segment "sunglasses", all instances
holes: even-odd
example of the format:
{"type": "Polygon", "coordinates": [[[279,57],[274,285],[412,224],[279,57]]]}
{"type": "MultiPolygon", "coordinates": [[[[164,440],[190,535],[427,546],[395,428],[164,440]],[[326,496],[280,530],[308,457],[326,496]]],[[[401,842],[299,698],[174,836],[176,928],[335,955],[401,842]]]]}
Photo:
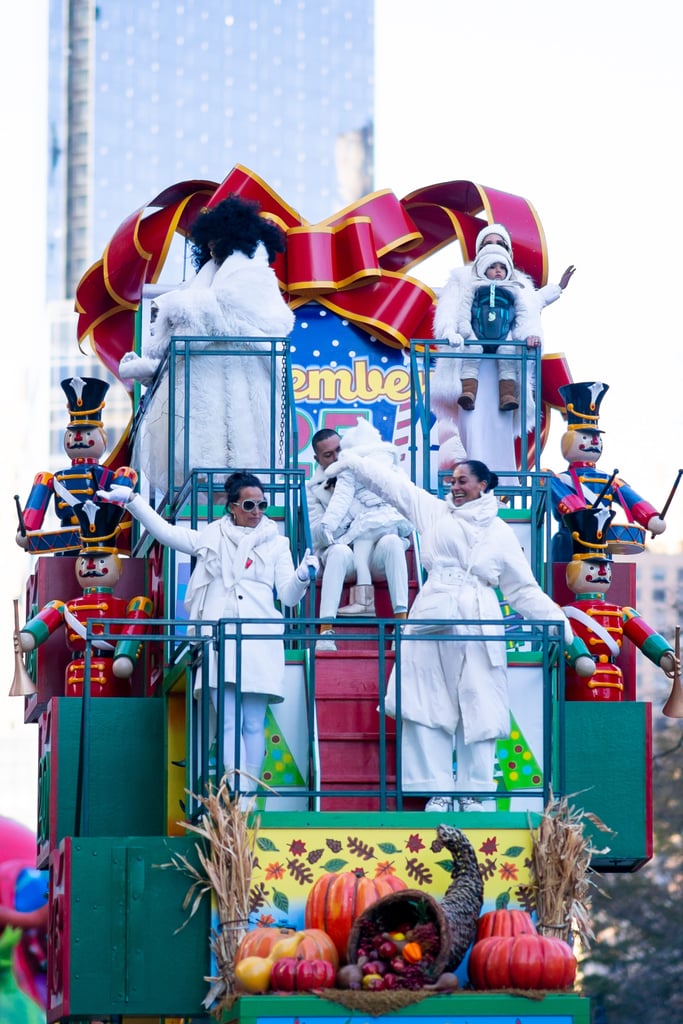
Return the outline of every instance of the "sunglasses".
{"type": "Polygon", "coordinates": [[[268,508],[268,502],[264,499],[257,502],[251,499],[246,499],[240,502],[232,502],[231,505],[238,506],[245,512],[250,512],[257,508],[263,512],[268,508]]]}

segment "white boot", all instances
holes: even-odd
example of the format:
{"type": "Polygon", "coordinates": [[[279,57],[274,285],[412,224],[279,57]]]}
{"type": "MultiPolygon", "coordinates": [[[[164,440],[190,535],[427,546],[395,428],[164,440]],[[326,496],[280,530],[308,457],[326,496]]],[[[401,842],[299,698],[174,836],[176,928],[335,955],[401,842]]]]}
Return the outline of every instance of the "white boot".
{"type": "Polygon", "coordinates": [[[351,586],[349,596],[349,604],[339,608],[338,611],[338,616],[375,616],[374,588],[371,584],[367,585],[351,586]]]}
{"type": "Polygon", "coordinates": [[[335,633],[332,624],[323,623],[320,628],[320,637],[316,642],[315,648],[316,652],[336,652],[337,648],[335,640],[335,633]]]}

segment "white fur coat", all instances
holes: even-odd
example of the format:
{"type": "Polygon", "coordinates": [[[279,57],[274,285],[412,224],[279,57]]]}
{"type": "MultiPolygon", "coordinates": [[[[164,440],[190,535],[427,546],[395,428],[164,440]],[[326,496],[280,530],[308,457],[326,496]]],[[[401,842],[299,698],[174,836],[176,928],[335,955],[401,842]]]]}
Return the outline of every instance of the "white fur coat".
{"type": "MultiPolygon", "coordinates": [[[[271,356],[270,344],[245,341],[243,356],[238,353],[239,343],[213,340],[256,337],[281,338],[291,333],[295,318],[280,293],[277,277],[268,264],[266,248],[260,243],[251,259],[240,251],[229,256],[220,267],[211,260],[188,283],[157,298],[158,314],[153,334],[136,369],[144,381],[156,369],[168,350],[171,337],[203,337],[205,342],[192,342],[192,351],[208,353],[190,357],[189,420],[185,418],[186,382],[184,359],[177,360],[176,368],[173,482],[177,487],[192,469],[265,469],[271,465],[271,370],[274,374],[276,416],[280,416],[280,359],[271,356]],[[255,350],[264,352],[262,358],[246,354],[255,350]]],[[[168,370],[164,371],[151,395],[143,419],[137,454],[141,468],[153,487],[164,490],[168,487],[169,433],[168,370]]],[[[120,369],[122,376],[136,377],[135,358],[124,357],[120,369]]]]}

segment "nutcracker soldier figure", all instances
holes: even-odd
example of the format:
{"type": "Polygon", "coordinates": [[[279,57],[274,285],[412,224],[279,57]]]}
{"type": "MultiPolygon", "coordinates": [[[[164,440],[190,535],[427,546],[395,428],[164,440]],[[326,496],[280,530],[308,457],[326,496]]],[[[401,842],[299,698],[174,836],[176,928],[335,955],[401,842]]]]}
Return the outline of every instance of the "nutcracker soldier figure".
{"type": "Polygon", "coordinates": [[[677,659],[669,643],[646,623],[634,608],[609,603],[606,598],[612,579],[612,556],[608,549],[607,533],[615,511],[602,507],[579,510],[566,516],[565,521],[573,546],[572,560],[566,567],[566,584],[577,600],[563,608],[576,635],[584,641],[597,664],[592,678],[579,677],[570,667],[565,670],[566,700],[579,701],[619,701],[623,699],[624,686],[622,671],[617,662],[625,637],[635,644],[647,658],[672,677],[677,666],[677,659]]]}
{"type": "Polygon", "coordinates": [[[655,535],[663,533],[667,525],[657,510],[617,476],[617,470],[611,475],[595,468],[603,451],[602,432],[598,428],[600,406],[609,386],[601,382],[580,382],[562,386],[558,389],[565,403],[567,419],[567,430],[561,440],[562,453],[568,464],[567,469],[551,478],[552,507],[560,526],[553,539],[552,557],[555,562],[569,562],[572,557],[571,537],[562,523],[562,516],[597,504],[608,509],[614,504],[622,509],[627,519],[627,524],[613,524],[608,531],[606,542],[612,554],[636,554],[643,549],[645,528],[655,535]]]}
{"type": "Polygon", "coordinates": [[[76,578],[83,591],[82,596],[66,601],[52,600],[15,635],[15,648],[25,652],[37,647],[62,625],[66,631],[66,642],[73,656],[66,669],[65,696],[82,696],[85,676],[85,655],[87,628],[91,623],[91,634],[105,633],[101,620],[127,619],[126,624],[110,624],[108,632],[121,638],[114,644],[105,639],[93,641],[94,652],[90,660],[90,692],[92,696],[117,697],[130,695],[130,678],[141,647],[138,637],[145,629],[144,620],[150,618],[153,606],[150,597],[138,596],[128,600],[115,596],[114,591],[122,575],[122,562],[116,550],[116,538],[123,511],[122,507],[110,504],[101,505],[89,500],[72,506],[80,525],[81,548],[75,563],[76,578]]]}
{"type": "Polygon", "coordinates": [[[67,398],[67,406],[70,416],[64,435],[64,449],[71,462],[70,466],[55,473],[43,472],[36,475],[25,508],[20,516],[20,528],[16,536],[17,544],[30,553],[41,554],[54,553],[73,556],[78,552],[80,543],[78,520],[71,505],[59,492],[58,483],[79,503],[93,498],[97,489],[117,483],[134,487],[137,481],[137,473],[126,466],[113,471],[99,464],[106,448],[107,440],[101,415],[109,383],[96,378],[71,377],[61,381],[61,386],[67,398]],[[53,530],[42,530],[43,525],[52,497],[60,527],[53,530]]]}

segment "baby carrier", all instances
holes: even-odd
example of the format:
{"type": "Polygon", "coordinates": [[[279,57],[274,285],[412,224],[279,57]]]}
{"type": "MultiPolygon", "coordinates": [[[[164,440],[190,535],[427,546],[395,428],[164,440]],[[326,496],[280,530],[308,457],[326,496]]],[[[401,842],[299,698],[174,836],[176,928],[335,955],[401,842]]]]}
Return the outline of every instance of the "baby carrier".
{"type": "MultiPolygon", "coordinates": [[[[515,313],[514,297],[511,292],[503,287],[499,287],[493,283],[489,285],[478,287],[474,294],[471,310],[471,318],[472,328],[476,336],[480,341],[494,343],[503,341],[507,336],[514,323],[515,313]]],[[[490,349],[484,345],[484,350],[495,351],[497,345],[491,344],[490,349]]]]}

